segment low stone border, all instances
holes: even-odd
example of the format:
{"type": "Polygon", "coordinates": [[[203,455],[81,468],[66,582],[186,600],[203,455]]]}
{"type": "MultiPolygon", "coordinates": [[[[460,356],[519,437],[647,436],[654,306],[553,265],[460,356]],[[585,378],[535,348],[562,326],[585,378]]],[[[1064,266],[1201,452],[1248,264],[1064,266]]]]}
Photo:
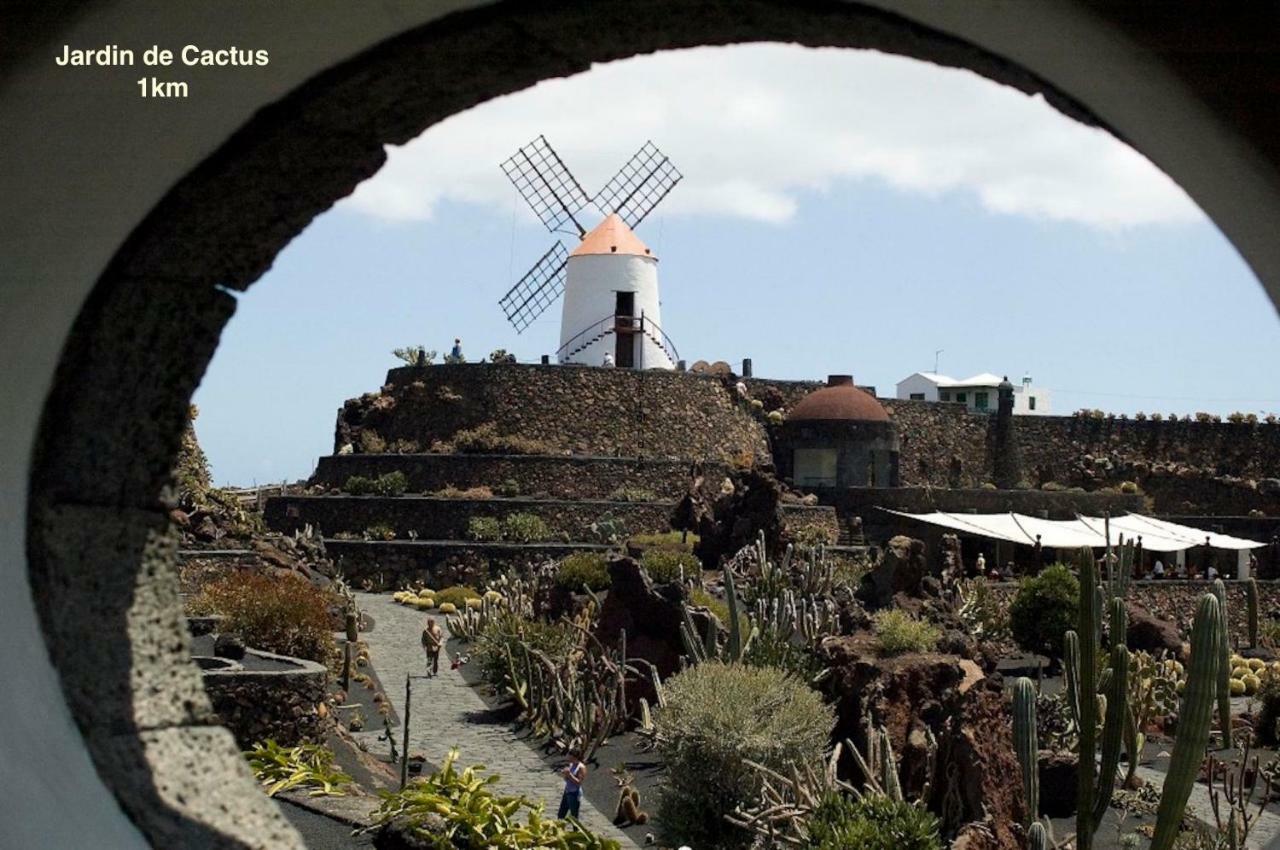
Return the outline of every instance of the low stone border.
{"type": "Polygon", "coordinates": [[[315,708],[325,700],[328,671],[324,666],[315,662],[252,649],[247,649],[246,654],[262,660],[286,665],[286,669],[264,670],[245,669],[244,665],[231,662],[233,666],[203,670],[204,685],[220,722],[231,731],[243,750],[269,738],[284,746],[291,746],[305,740],[319,740],[322,736],[323,722],[315,708]]]}

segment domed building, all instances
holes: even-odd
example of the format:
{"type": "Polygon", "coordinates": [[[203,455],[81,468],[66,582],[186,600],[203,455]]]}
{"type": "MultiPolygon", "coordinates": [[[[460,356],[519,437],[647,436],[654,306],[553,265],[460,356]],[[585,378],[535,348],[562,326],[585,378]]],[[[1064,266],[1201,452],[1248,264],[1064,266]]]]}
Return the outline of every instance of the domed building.
{"type": "Polygon", "coordinates": [[[800,488],[889,487],[899,486],[899,442],[896,427],[883,407],[873,395],[857,387],[851,375],[830,375],[826,386],[806,395],[787,414],[785,421],[774,430],[775,463],[781,476],[800,488]]]}

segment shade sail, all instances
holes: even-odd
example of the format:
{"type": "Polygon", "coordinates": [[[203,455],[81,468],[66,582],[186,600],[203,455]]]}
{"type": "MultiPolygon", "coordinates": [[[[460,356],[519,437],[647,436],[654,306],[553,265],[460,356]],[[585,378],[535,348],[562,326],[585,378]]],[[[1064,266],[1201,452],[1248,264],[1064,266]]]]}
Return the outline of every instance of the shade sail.
{"type": "MultiPolygon", "coordinates": [[[[1104,518],[1079,516],[1074,520],[1050,520],[1014,513],[982,514],[959,514],[940,512],[916,514],[880,508],[888,513],[960,532],[1033,547],[1037,541],[1045,548],[1105,548],[1107,522],[1104,518]]],[[[1262,547],[1263,543],[1227,535],[1220,534],[1136,514],[1110,518],[1111,545],[1117,545],[1122,537],[1127,540],[1139,540],[1144,550],[1159,552],[1172,552],[1205,545],[1207,538],[1209,547],[1232,550],[1241,550],[1262,547]]]]}

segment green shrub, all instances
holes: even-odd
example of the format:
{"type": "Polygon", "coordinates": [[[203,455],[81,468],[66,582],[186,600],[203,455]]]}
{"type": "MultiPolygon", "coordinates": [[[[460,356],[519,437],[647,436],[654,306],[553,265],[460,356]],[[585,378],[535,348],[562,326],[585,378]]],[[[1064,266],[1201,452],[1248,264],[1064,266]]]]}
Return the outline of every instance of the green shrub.
{"type": "Polygon", "coordinates": [[[456,749],[450,751],[440,768],[425,778],[414,781],[398,792],[382,792],[382,802],[372,818],[375,824],[386,824],[394,820],[419,841],[414,846],[441,848],[560,848],[564,850],[619,850],[618,841],[597,836],[581,825],[545,816],[541,805],[521,796],[504,795],[493,789],[499,775],[486,776],[484,766],[476,765],[460,770],[454,767],[459,754],[456,749]]]}
{"type": "Polygon", "coordinates": [[[519,543],[532,543],[544,541],[551,538],[552,532],[544,520],[539,515],[528,513],[514,513],[507,516],[502,523],[502,537],[506,540],[519,543]]]}
{"type": "Polygon", "coordinates": [[[595,592],[607,589],[611,582],[606,559],[602,553],[583,552],[569,555],[560,563],[555,579],[558,586],[573,592],[580,592],[584,586],[595,592]]]}
{"type": "Polygon", "coordinates": [[[611,513],[607,513],[590,524],[588,529],[592,539],[598,542],[611,545],[618,543],[626,537],[628,532],[624,521],[611,513]]]}
{"type": "Polygon", "coordinates": [[[639,534],[631,536],[628,542],[633,545],[640,547],[651,547],[677,549],[687,551],[692,551],[699,541],[699,536],[692,532],[687,533],[687,540],[681,531],[669,531],[669,532],[650,534],[639,534]]]}
{"type": "Polygon", "coordinates": [[[941,629],[933,624],[916,618],[899,609],[890,609],[874,614],[873,625],[879,651],[886,655],[895,655],[910,652],[929,652],[934,651],[941,636],[941,629]]]}
{"type": "Polygon", "coordinates": [[[483,542],[495,542],[502,539],[502,527],[500,522],[497,518],[484,516],[472,516],[468,522],[467,535],[468,539],[483,542]]]}
{"type": "Polygon", "coordinates": [[[393,527],[384,523],[380,523],[367,527],[364,532],[365,538],[371,540],[379,540],[388,541],[396,539],[396,534],[393,527]]]}
{"type": "Polygon", "coordinates": [[[806,847],[810,850],[845,850],[852,847],[861,850],[942,850],[938,820],[926,809],[904,801],[896,801],[882,795],[868,795],[858,798],[837,794],[828,794],[817,807],[809,822],[809,837],[806,847]]]}
{"type": "Polygon", "coordinates": [[[1136,482],[1130,481],[1123,481],[1120,486],[1120,492],[1124,494],[1137,494],[1139,491],[1139,487],[1136,482]]]}
{"type": "Polygon", "coordinates": [[[495,423],[488,422],[471,429],[465,429],[455,432],[447,442],[438,445],[438,450],[460,453],[508,454],[551,454],[551,448],[543,441],[516,435],[500,434],[495,423]]]}
{"type": "Polygon", "coordinates": [[[641,560],[641,565],[654,583],[666,583],[679,580],[682,568],[685,577],[692,578],[701,575],[701,563],[692,553],[676,550],[651,548],[644,551],[641,560]]]}
{"type": "Polygon", "coordinates": [[[397,470],[374,478],[357,475],[350,476],[341,489],[351,495],[401,496],[406,490],[408,485],[407,478],[403,472],[397,470]]]}
{"type": "Polygon", "coordinates": [[[192,614],[217,614],[223,616],[222,631],[239,635],[248,647],[325,663],[336,650],[332,632],[337,625],[330,616],[330,608],[339,602],[337,595],[316,587],[302,577],[290,575],[272,576],[241,569],[207,582],[191,603],[192,614]]]}
{"type": "Polygon", "coordinates": [[[478,599],[482,596],[471,587],[460,585],[454,585],[439,591],[434,594],[437,605],[445,603],[451,603],[459,609],[465,608],[467,599],[478,599]]]}
{"type": "Polygon", "coordinates": [[[836,543],[836,535],[831,530],[818,525],[800,527],[792,536],[794,543],[799,546],[812,547],[830,545],[836,543]]]}
{"type": "Polygon", "coordinates": [[[746,759],[787,774],[790,764],[820,765],[833,724],[833,714],[817,692],[779,669],[704,662],[677,674],[666,682],[666,706],[654,714],[657,748],[667,768],[666,782],[660,793],[657,819],[667,845],[685,844],[700,848],[742,848],[751,844],[751,834],[724,821],[725,815],[754,800],[759,791],[760,775],[745,764],[746,759]]]}
{"type": "Polygon", "coordinates": [[[1080,589],[1078,580],[1069,568],[1062,564],[1053,564],[1036,576],[1023,579],[1009,610],[1011,634],[1016,643],[1025,650],[1060,659],[1063,651],[1063,635],[1068,630],[1077,628],[1080,589]]]}
{"type": "Polygon", "coordinates": [[[610,501],[627,502],[646,502],[657,501],[658,497],[651,491],[639,488],[626,487],[624,486],[616,489],[609,494],[608,498],[610,501]]]}
{"type": "Polygon", "coordinates": [[[521,494],[521,490],[517,481],[513,479],[505,479],[497,489],[497,493],[502,497],[511,498],[517,497],[521,494]]]}

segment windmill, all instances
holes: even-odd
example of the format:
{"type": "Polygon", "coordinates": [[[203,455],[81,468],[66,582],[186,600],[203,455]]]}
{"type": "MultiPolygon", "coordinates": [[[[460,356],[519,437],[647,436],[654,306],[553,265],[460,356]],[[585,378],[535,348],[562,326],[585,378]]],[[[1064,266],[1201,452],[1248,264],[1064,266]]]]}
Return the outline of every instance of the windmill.
{"type": "Polygon", "coordinates": [[[656,268],[656,259],[633,231],[683,177],[653,142],[648,142],[593,196],[589,196],[542,135],[503,163],[501,168],[550,232],[576,236],[581,240],[571,252],[558,240],[499,301],[506,317],[519,334],[564,293],[558,362],[600,365],[607,351],[619,366],[674,368],[679,354],[660,326],[656,268]],[[589,233],[579,219],[588,206],[594,206],[606,218],[589,233]]]}

